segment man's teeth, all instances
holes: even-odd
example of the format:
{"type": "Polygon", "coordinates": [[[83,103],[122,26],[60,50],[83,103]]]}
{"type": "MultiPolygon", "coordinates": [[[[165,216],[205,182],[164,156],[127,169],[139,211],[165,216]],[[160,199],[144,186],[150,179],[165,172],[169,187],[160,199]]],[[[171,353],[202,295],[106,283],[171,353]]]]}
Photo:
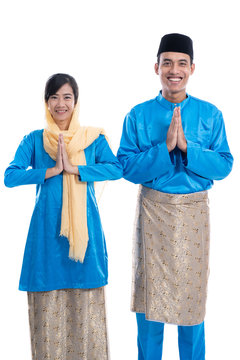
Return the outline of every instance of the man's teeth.
{"type": "Polygon", "coordinates": [[[181,78],[169,78],[169,81],[177,82],[181,81],[181,78]]]}

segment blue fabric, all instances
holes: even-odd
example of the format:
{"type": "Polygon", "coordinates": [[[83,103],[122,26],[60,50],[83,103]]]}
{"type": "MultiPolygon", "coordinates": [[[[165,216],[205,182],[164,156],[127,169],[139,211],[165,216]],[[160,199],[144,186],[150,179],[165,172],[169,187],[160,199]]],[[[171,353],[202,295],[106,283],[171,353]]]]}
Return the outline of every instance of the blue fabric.
{"type": "Polygon", "coordinates": [[[180,360],[204,360],[205,358],[205,335],[204,322],[201,323],[201,324],[193,326],[178,326],[178,340],[179,348],[180,360]]]}
{"type": "Polygon", "coordinates": [[[184,101],[176,105],[181,107],[182,124],[187,143],[187,155],[181,152],[177,147],[169,154],[166,144],[167,133],[172,117],[175,105],[164,98],[161,93],[154,99],[135,106],[127,115],[124,122],[120,147],[118,151],[118,157],[123,166],[124,178],[134,183],[143,185],[165,193],[190,193],[207,190],[211,188],[214,180],[220,180],[227,176],[232,169],[233,159],[228,146],[222,113],[213,104],[200,100],[189,95],[184,101]]]}
{"type": "MultiPolygon", "coordinates": [[[[163,341],[164,331],[164,323],[150,321],[145,319],[145,314],[136,313],[138,329],[138,360],[161,360],[162,358],[163,341]]],[[[205,341],[204,322],[200,324],[193,326],[178,326],[178,339],[180,360],[205,360],[205,341]]]]}
{"type": "Polygon", "coordinates": [[[138,346],[138,360],[158,360],[162,359],[163,342],[164,330],[164,323],[149,321],[145,319],[145,314],[136,313],[137,324],[138,330],[138,336],[137,340],[138,346]]]}
{"type": "Polygon", "coordinates": [[[87,217],[89,236],[88,248],[83,263],[73,261],[68,257],[69,249],[68,239],[59,236],[60,232],[62,200],[62,174],[45,180],[46,169],[52,167],[56,164],[45,151],[43,147],[43,130],[37,130],[24,137],[16,152],[14,159],[6,170],[5,175],[5,185],[9,187],[30,184],[36,184],[36,200],[28,234],[25,250],[19,286],[20,291],[47,291],[65,288],[94,288],[106,285],[108,280],[108,259],[105,240],[95,196],[93,181],[112,180],[121,178],[122,174],[121,165],[113,154],[104,136],[100,135],[85,151],[87,165],[79,166],[80,180],[87,182],[87,217]]]}

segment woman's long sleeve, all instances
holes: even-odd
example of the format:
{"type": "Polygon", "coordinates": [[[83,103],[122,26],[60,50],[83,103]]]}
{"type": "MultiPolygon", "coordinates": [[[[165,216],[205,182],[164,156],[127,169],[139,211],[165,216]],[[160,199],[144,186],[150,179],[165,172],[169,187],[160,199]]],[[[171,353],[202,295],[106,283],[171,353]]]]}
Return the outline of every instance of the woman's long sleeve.
{"type": "Polygon", "coordinates": [[[32,158],[34,150],[34,140],[31,133],[24,137],[17,150],[15,154],[14,159],[10,164],[6,170],[4,176],[4,182],[7,187],[12,187],[21,185],[34,184],[40,184],[44,183],[46,171],[48,169],[27,169],[32,166],[32,158]]]}
{"type": "Polygon", "coordinates": [[[119,160],[123,166],[123,174],[124,178],[134,183],[139,183],[141,184],[150,181],[167,173],[171,169],[173,165],[171,161],[167,147],[165,142],[149,147],[145,150],[141,151],[138,145],[138,141],[137,132],[134,119],[134,114],[129,113],[126,117],[124,122],[122,136],[119,150],[117,155],[119,160]]]}
{"type": "Polygon", "coordinates": [[[187,169],[200,176],[212,180],[220,180],[226,177],[231,171],[233,163],[233,158],[230,152],[227,140],[223,118],[221,112],[219,112],[215,122],[212,134],[211,143],[210,148],[204,148],[198,143],[187,140],[187,156],[184,161],[184,165],[185,165],[187,169]]]}
{"type": "Polygon", "coordinates": [[[111,150],[104,136],[100,135],[96,141],[95,154],[95,164],[83,165],[78,166],[81,181],[85,182],[89,182],[111,180],[116,180],[122,178],[122,167],[119,161],[114,155],[111,150]]]}

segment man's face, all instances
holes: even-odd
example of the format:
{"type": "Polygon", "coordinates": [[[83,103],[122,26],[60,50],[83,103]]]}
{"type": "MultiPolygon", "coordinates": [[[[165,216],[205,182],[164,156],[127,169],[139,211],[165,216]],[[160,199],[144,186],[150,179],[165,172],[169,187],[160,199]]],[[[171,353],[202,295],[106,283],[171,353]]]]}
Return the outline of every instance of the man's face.
{"type": "Polygon", "coordinates": [[[190,56],[186,54],[182,53],[174,52],[163,52],[160,56],[159,64],[155,63],[155,72],[159,75],[162,86],[162,94],[167,100],[171,101],[173,98],[182,101],[186,96],[186,86],[190,75],[192,75],[196,66],[190,62],[190,56]]]}

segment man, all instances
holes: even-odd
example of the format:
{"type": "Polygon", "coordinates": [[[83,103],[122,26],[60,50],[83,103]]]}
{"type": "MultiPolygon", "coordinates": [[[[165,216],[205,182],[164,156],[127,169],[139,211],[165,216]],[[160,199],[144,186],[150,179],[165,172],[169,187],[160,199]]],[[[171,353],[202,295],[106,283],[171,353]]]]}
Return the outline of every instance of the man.
{"type": "Polygon", "coordinates": [[[140,185],[137,208],[134,242],[133,261],[132,311],[136,312],[138,329],[138,359],[151,360],[161,359],[162,353],[164,322],[178,325],[180,360],[205,360],[204,320],[208,277],[209,239],[209,218],[207,190],[212,187],[213,181],[225,178],[231,171],[233,159],[228,146],[222,114],[214,105],[186,94],[186,87],[189,78],[194,72],[192,40],[187,36],[180,34],[168,34],[161,39],[154,71],[160,78],[162,89],[156,98],[135,106],[125,118],[118,157],[123,166],[125,179],[140,185]]]}

